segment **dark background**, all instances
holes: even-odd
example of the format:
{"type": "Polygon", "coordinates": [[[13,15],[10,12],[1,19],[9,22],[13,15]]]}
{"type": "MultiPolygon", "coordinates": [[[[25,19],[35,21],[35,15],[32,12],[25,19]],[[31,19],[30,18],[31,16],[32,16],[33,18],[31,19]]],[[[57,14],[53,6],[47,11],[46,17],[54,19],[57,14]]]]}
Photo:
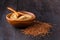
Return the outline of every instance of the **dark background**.
{"type": "Polygon", "coordinates": [[[60,0],[0,0],[0,40],[60,40],[60,0]],[[36,37],[31,36],[29,35],[25,35],[20,32],[20,29],[16,29],[7,23],[6,18],[5,19],[6,14],[10,13],[9,12],[6,7],[8,7],[8,6],[13,8],[18,11],[23,10],[32,12],[37,16],[37,20],[43,21],[46,22],[53,24],[53,30],[50,32],[52,32],[51,35],[43,37],[38,36],[36,37]]]}

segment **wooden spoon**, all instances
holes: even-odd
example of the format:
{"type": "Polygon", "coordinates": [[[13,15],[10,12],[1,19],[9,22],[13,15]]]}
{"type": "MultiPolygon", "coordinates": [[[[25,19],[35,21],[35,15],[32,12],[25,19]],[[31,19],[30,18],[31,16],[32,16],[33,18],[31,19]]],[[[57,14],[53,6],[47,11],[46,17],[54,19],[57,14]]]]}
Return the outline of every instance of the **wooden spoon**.
{"type": "Polygon", "coordinates": [[[10,11],[14,12],[16,16],[19,16],[17,12],[13,9],[11,7],[7,7],[7,9],[11,10],[10,11]]]}

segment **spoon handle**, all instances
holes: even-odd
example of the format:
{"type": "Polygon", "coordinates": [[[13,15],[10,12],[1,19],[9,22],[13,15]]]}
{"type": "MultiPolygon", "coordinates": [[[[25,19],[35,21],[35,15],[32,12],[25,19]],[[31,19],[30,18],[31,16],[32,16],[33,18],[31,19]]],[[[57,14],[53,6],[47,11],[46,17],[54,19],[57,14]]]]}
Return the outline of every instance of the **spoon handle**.
{"type": "Polygon", "coordinates": [[[6,8],[8,9],[16,14],[17,17],[18,15],[18,14],[13,8],[9,7],[6,8]]]}

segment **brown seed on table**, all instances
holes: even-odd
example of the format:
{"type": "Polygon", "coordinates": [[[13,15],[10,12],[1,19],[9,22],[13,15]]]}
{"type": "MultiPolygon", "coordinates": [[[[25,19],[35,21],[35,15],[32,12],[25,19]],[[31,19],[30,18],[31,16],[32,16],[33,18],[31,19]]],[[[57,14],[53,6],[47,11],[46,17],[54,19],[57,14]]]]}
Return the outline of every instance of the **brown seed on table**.
{"type": "Polygon", "coordinates": [[[22,32],[27,35],[31,35],[36,36],[38,35],[45,36],[49,31],[52,27],[53,26],[47,23],[41,22],[37,23],[36,21],[35,24],[25,29],[24,28],[22,32]]]}

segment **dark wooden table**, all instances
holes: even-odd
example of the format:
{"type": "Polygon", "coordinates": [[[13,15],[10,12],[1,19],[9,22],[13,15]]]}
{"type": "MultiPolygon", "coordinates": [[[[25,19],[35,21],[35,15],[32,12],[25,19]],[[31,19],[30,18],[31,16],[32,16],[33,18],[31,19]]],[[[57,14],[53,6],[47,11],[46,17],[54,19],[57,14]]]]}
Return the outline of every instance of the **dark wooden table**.
{"type": "Polygon", "coordinates": [[[0,40],[60,40],[60,1],[58,0],[46,0],[45,1],[43,0],[38,1],[40,0],[32,0],[34,1],[31,0],[27,1],[29,0],[23,1],[25,0],[19,0],[18,2],[15,0],[16,1],[12,0],[14,1],[10,0],[8,1],[6,0],[2,0],[4,1],[0,1],[1,2],[0,6],[1,4],[0,9],[0,40]],[[53,28],[51,32],[52,32],[52,34],[48,36],[42,37],[38,36],[34,37],[29,35],[22,34],[20,31],[20,29],[17,29],[13,27],[9,24],[8,23],[6,20],[5,16],[7,16],[5,15],[9,13],[9,11],[5,8],[8,6],[10,6],[14,8],[15,9],[20,10],[24,10],[29,11],[35,13],[36,17],[37,15],[37,20],[43,21],[46,22],[53,24],[53,28]],[[3,2],[6,1],[5,3],[3,2]],[[10,2],[9,3],[9,1],[10,1],[10,2]],[[17,4],[19,5],[16,5],[17,4]]]}

